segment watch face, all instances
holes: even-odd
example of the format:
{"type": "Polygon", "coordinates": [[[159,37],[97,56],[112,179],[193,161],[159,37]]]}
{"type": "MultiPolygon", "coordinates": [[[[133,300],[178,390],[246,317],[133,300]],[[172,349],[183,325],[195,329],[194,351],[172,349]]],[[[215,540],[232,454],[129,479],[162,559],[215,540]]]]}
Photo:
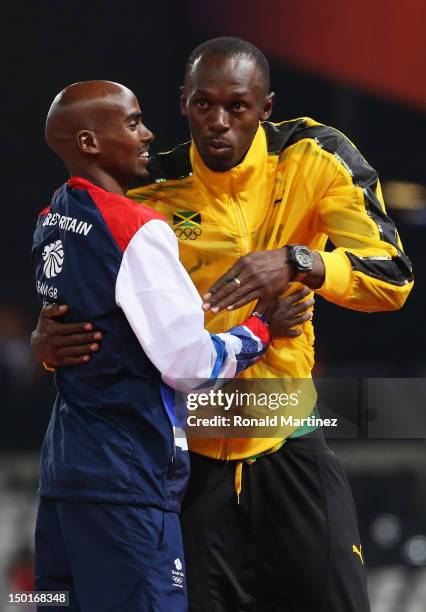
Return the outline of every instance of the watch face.
{"type": "Polygon", "coordinates": [[[313,262],[313,257],[311,253],[307,247],[301,246],[293,247],[293,258],[299,272],[306,272],[312,270],[313,262]]]}

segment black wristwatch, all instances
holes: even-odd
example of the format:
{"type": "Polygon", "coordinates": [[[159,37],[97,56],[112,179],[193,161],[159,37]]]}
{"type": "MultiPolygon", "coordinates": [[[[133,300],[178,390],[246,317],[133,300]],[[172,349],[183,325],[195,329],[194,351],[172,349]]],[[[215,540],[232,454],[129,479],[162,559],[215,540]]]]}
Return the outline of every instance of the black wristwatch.
{"type": "Polygon", "coordinates": [[[312,252],[304,245],[287,245],[286,247],[288,251],[288,262],[292,264],[294,267],[296,275],[291,281],[299,282],[303,282],[304,278],[312,271],[314,260],[312,252]]]}

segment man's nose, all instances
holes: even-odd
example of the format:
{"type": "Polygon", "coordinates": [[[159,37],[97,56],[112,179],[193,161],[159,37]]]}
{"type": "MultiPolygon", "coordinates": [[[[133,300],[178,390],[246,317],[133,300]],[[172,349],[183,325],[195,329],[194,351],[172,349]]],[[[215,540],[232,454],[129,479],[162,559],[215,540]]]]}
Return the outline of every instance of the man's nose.
{"type": "Polygon", "coordinates": [[[141,124],[140,137],[141,141],[145,143],[149,143],[153,141],[155,137],[154,135],[145,125],[141,124]]]}
{"type": "Polygon", "coordinates": [[[216,131],[225,131],[230,128],[229,119],[229,115],[227,111],[222,108],[218,108],[213,111],[211,115],[210,128],[216,131]]]}

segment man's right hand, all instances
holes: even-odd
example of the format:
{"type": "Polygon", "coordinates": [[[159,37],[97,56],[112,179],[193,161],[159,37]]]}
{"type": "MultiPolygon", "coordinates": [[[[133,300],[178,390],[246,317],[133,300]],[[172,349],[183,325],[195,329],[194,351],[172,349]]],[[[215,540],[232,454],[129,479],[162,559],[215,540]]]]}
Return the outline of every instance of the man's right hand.
{"type": "Polygon", "coordinates": [[[280,337],[296,337],[302,334],[301,325],[312,318],[312,309],[314,302],[314,298],[306,299],[312,291],[308,288],[304,287],[285,297],[268,299],[263,298],[257,302],[255,310],[265,315],[268,322],[271,334],[273,338],[280,337]]]}
{"type": "Polygon", "coordinates": [[[286,337],[296,337],[302,334],[302,325],[307,321],[311,319],[313,314],[312,309],[314,302],[314,297],[306,299],[312,291],[306,287],[294,292],[288,296],[276,299],[276,304],[275,309],[271,314],[269,322],[270,331],[273,338],[286,337]]]}
{"type": "Polygon", "coordinates": [[[31,345],[34,354],[39,361],[52,368],[67,366],[80,365],[89,362],[92,354],[100,349],[99,341],[103,338],[101,331],[93,331],[92,323],[66,323],[55,320],[68,312],[69,307],[65,305],[54,305],[42,308],[36,328],[31,335],[31,345]]]}

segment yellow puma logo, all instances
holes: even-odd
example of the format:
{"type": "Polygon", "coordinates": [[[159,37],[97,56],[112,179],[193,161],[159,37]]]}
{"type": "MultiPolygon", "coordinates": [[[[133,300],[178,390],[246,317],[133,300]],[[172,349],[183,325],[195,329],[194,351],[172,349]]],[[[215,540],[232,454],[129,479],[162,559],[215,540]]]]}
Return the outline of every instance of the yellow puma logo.
{"type": "Polygon", "coordinates": [[[362,552],[362,547],[360,544],[359,550],[357,546],[353,545],[352,550],[353,552],[359,556],[362,564],[364,565],[364,562],[362,552]]]}

